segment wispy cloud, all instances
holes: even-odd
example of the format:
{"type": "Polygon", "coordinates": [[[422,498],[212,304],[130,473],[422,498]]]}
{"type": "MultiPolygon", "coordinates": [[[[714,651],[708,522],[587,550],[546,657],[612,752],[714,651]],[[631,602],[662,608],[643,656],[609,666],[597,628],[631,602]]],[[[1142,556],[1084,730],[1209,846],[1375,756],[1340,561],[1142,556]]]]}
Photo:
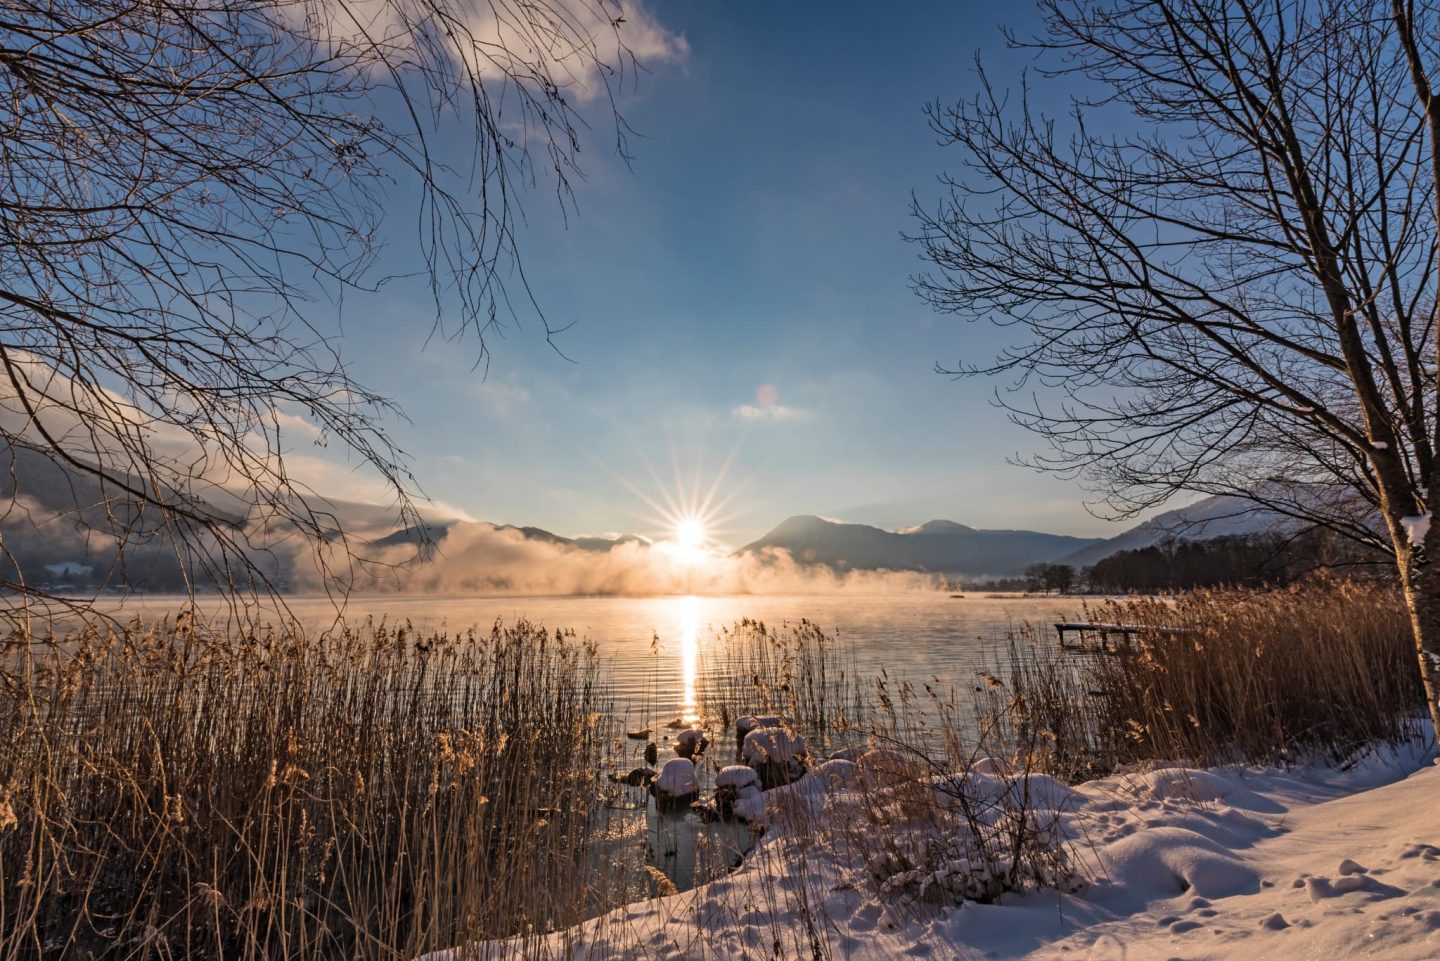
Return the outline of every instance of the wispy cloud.
{"type": "Polygon", "coordinates": [[[777,404],[767,407],[762,407],[750,404],[741,404],[732,409],[732,416],[746,421],[794,421],[807,419],[812,413],[806,409],[777,404]]]}
{"type": "Polygon", "coordinates": [[[426,28],[441,28],[449,41],[447,54],[484,80],[531,83],[533,78],[549,78],[573,100],[588,101],[604,97],[617,74],[623,75],[632,59],[645,66],[684,62],[690,53],[686,38],[664,27],[638,0],[621,4],[608,0],[548,0],[544,2],[459,2],[444,8],[446,18],[442,24],[431,7],[416,0],[310,0],[284,10],[292,26],[305,29],[322,42],[373,47],[397,59],[412,52],[416,35],[426,28]]]}
{"type": "Polygon", "coordinates": [[[473,389],[478,401],[478,409],[484,413],[497,416],[508,416],[531,401],[531,392],[520,380],[518,374],[513,373],[505,380],[487,380],[475,385],[473,389]]]}
{"type": "Polygon", "coordinates": [[[804,420],[809,418],[812,412],[808,409],[779,403],[778,388],[769,384],[762,384],[756,390],[754,402],[736,405],[731,411],[732,418],[753,422],[762,421],[779,422],[804,420]]]}

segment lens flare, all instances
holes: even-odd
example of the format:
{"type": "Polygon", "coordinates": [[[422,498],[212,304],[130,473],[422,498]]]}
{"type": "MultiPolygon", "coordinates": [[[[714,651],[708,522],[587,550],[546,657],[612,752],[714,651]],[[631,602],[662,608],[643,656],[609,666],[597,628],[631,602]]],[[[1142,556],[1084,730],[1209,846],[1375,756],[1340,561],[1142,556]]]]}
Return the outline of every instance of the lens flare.
{"type": "Polygon", "coordinates": [[[714,560],[725,557],[730,549],[727,538],[732,532],[728,526],[736,517],[735,512],[726,510],[754,477],[727,486],[726,479],[738,451],[738,443],[707,483],[703,462],[697,459],[692,477],[686,477],[672,444],[670,448],[670,461],[674,474],[673,481],[666,483],[647,459],[638,457],[654,486],[652,491],[645,490],[631,478],[607,468],[613,478],[637,496],[651,513],[636,513],[637,518],[648,524],[641,532],[659,551],[687,570],[700,570],[714,560]]]}

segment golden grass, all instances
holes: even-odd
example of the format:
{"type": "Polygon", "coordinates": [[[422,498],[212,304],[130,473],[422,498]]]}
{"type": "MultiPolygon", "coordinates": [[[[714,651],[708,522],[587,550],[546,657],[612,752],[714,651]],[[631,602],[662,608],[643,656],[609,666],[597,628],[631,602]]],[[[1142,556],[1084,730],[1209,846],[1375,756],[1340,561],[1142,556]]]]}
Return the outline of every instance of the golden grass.
{"type": "Polygon", "coordinates": [[[1072,781],[1151,761],[1180,762],[1200,767],[1235,762],[1263,764],[1319,760],[1342,762],[1377,742],[1394,742],[1417,735],[1423,703],[1407,612],[1396,588],[1382,583],[1321,578],[1280,591],[1200,590],[1167,602],[1148,600],[1110,601],[1088,612],[1092,620],[1180,630],[1179,634],[1140,634],[1131,650],[1111,655],[1056,655],[1048,625],[1025,629],[1013,647],[1007,676],[982,687],[978,724],[1010,744],[1034,745],[1044,768],[1072,781]]]}
{"type": "Polygon", "coordinates": [[[625,887],[595,876],[604,861],[590,856],[600,828],[594,807],[604,705],[594,648],[525,623],[476,635],[428,635],[383,623],[311,643],[288,631],[218,638],[184,619],[151,629],[83,633],[62,639],[13,635],[7,638],[0,731],[0,957],[412,958],[431,949],[567,926],[625,896],[625,887]]]}
{"type": "Polygon", "coordinates": [[[717,634],[714,644],[703,654],[697,693],[705,717],[719,726],[721,735],[733,734],[734,721],[745,714],[786,716],[815,749],[829,747],[866,728],[870,684],[857,676],[849,649],[834,635],[808,619],[784,623],[777,629],[755,620],[744,619],[717,634]]]}

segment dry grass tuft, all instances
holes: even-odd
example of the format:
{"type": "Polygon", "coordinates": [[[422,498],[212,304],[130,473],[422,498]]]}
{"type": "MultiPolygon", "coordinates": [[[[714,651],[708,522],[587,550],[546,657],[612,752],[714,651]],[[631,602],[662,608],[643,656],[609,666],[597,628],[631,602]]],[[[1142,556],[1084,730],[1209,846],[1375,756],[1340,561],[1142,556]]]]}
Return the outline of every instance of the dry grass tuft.
{"type": "Polygon", "coordinates": [[[777,630],[757,620],[743,619],[716,636],[713,648],[704,653],[698,693],[702,710],[709,720],[719,723],[721,736],[732,733],[735,719],[746,714],[785,716],[814,747],[827,747],[864,729],[868,710],[868,686],[857,677],[851,655],[840,639],[809,620],[785,623],[777,630]]]}

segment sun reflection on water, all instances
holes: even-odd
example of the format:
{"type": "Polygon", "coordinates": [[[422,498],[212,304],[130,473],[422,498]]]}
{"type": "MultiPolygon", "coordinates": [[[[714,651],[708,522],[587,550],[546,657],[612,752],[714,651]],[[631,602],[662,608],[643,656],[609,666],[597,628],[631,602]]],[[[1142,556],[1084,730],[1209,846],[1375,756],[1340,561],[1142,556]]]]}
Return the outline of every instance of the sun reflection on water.
{"type": "Polygon", "coordinates": [[[681,673],[683,686],[682,719],[686,724],[694,724],[700,720],[697,691],[702,604],[702,598],[692,595],[677,598],[677,634],[680,643],[681,673]]]}

